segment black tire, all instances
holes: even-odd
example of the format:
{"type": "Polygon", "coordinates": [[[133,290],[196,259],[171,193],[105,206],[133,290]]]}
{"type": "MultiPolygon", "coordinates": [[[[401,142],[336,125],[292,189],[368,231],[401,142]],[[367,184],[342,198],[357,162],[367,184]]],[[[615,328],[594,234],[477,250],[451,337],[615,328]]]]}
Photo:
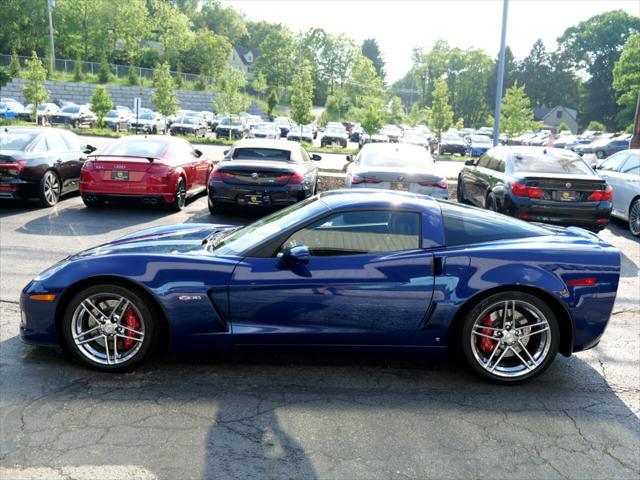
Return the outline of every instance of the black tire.
{"type": "Polygon", "coordinates": [[[39,205],[46,208],[52,207],[58,203],[61,193],[61,182],[59,177],[55,171],[51,170],[47,170],[41,178],[38,188],[39,205]]]}
{"type": "Polygon", "coordinates": [[[87,208],[95,208],[102,207],[104,204],[104,200],[100,200],[98,199],[94,200],[90,200],[85,196],[81,196],[82,200],[84,204],[87,208]]]}
{"type": "MultiPolygon", "coordinates": [[[[116,284],[99,284],[84,289],[76,294],[71,300],[65,309],[61,327],[65,344],[74,357],[78,359],[83,365],[102,371],[115,372],[127,370],[140,363],[152,352],[157,340],[158,329],[156,324],[159,314],[156,310],[146,299],[142,293],[130,288],[125,288],[116,284]],[[117,353],[111,342],[124,342],[126,339],[115,337],[98,337],[103,330],[97,329],[96,341],[87,343],[98,355],[94,355],[89,348],[77,345],[73,335],[82,340],[86,340],[90,337],[83,335],[77,335],[77,316],[85,314],[86,310],[81,310],[81,304],[87,299],[91,299],[92,303],[103,310],[104,314],[108,304],[103,302],[94,302],[95,298],[101,298],[118,297],[126,299],[136,310],[135,317],[140,324],[143,335],[138,336],[139,340],[134,345],[135,351],[130,351],[131,355],[128,359],[124,349],[117,353]],[[106,351],[125,356],[121,363],[105,364],[100,362],[99,353],[107,357],[104,352],[99,352],[101,346],[104,351],[104,345],[99,345],[99,341],[106,342],[106,351]]],[[[116,322],[104,321],[105,328],[120,328],[120,333],[127,332],[121,317],[116,322]]],[[[94,314],[98,311],[92,309],[93,316],[87,314],[84,318],[90,319],[94,323],[87,326],[87,330],[99,324],[93,319],[99,319],[94,314]]],[[[119,316],[124,317],[126,310],[119,316]]]]}
{"type": "Polygon", "coordinates": [[[72,122],[72,126],[74,129],[78,129],[79,127],[79,121],[76,120],[72,122]]]}
{"type": "Polygon", "coordinates": [[[115,123],[114,126],[114,132],[118,132],[120,131],[120,127],[119,123],[115,123]]]}
{"type": "Polygon", "coordinates": [[[489,192],[487,196],[486,195],[485,207],[486,209],[491,211],[498,212],[499,210],[498,203],[495,195],[493,192],[489,192]]]}
{"type": "Polygon", "coordinates": [[[630,207],[629,212],[629,228],[631,233],[636,237],[640,237],[640,198],[633,201],[630,207]]]}
{"type": "Polygon", "coordinates": [[[152,130],[152,134],[154,134],[154,135],[158,133],[157,127],[155,125],[152,130]]]}
{"type": "Polygon", "coordinates": [[[171,210],[178,212],[184,208],[186,204],[186,199],[187,195],[186,184],[184,177],[180,177],[176,184],[174,199],[170,206],[171,210]]]}
{"type": "Polygon", "coordinates": [[[213,202],[209,196],[208,199],[208,207],[210,214],[215,215],[223,214],[226,211],[227,207],[224,203],[217,202],[213,202]]]}
{"type": "Polygon", "coordinates": [[[466,200],[464,194],[464,188],[462,180],[460,176],[458,176],[458,180],[457,184],[456,195],[457,202],[461,204],[465,204],[466,200]]]}
{"type": "MultiPolygon", "coordinates": [[[[463,320],[458,337],[458,345],[467,364],[476,374],[488,381],[499,384],[513,384],[532,379],[546,370],[552,363],[559,349],[560,333],[558,321],[551,307],[538,297],[528,293],[517,291],[511,291],[494,294],[480,301],[470,309],[463,320]],[[481,359],[477,358],[474,352],[474,343],[478,339],[471,334],[476,321],[494,306],[513,301],[535,308],[548,324],[548,331],[541,331],[546,334],[544,355],[533,369],[526,368],[523,373],[516,376],[504,376],[504,372],[494,373],[489,371],[486,367],[487,363],[483,363],[481,359]]],[[[525,366],[516,356],[512,354],[512,360],[525,366]]],[[[493,348],[499,351],[500,340],[496,338],[496,344],[493,348]]],[[[504,347],[505,354],[510,347],[504,347]]],[[[488,364],[493,364],[490,357],[488,364]]],[[[514,329],[519,331],[524,327],[514,329]]],[[[499,357],[496,366],[500,363],[499,357]]]]}

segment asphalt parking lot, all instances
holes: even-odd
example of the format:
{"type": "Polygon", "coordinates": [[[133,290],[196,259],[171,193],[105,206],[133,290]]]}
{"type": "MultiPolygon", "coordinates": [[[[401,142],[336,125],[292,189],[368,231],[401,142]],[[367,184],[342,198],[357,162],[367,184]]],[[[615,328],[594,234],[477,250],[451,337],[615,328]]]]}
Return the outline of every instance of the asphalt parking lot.
{"type": "Polygon", "coordinates": [[[149,226],[189,222],[248,223],[261,214],[236,211],[225,217],[212,217],[202,196],[178,214],[155,208],[124,207],[86,210],[77,194],[46,210],[24,203],[0,202],[0,479],[108,479],[309,478],[349,479],[362,478],[637,478],[640,474],[640,280],[640,244],[621,223],[613,223],[601,236],[621,249],[623,262],[620,288],[611,323],[599,347],[567,359],[560,356],[546,373],[529,384],[513,387],[498,387],[482,382],[452,360],[391,356],[328,353],[317,355],[263,353],[202,357],[166,356],[126,374],[102,374],[85,369],[53,350],[23,345],[18,338],[19,310],[17,302],[20,289],[42,269],[71,253],[149,226]]]}

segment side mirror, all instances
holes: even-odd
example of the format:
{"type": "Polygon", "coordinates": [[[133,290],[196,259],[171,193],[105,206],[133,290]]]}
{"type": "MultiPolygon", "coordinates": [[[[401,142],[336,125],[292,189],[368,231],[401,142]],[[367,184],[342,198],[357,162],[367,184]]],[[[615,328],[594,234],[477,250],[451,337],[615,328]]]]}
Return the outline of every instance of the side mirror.
{"type": "Polygon", "coordinates": [[[226,157],[229,153],[230,150],[225,150],[224,152],[223,150],[223,155],[226,157]]]}
{"type": "Polygon", "coordinates": [[[197,149],[194,150],[194,155],[198,158],[202,157],[203,153],[203,152],[197,149]]]}
{"type": "Polygon", "coordinates": [[[348,162],[352,162],[354,160],[353,155],[349,154],[350,155],[346,155],[346,161],[348,162]]]}
{"type": "Polygon", "coordinates": [[[475,166],[475,159],[472,159],[465,161],[465,165],[468,166],[475,166]]]}
{"type": "Polygon", "coordinates": [[[82,150],[84,154],[89,154],[97,150],[96,147],[91,146],[93,145],[86,145],[82,150]]]}
{"type": "Polygon", "coordinates": [[[311,157],[312,160],[317,161],[319,161],[323,158],[320,155],[316,154],[312,154],[311,157]]]}
{"type": "Polygon", "coordinates": [[[309,250],[307,246],[301,245],[284,250],[281,261],[288,264],[308,264],[310,260],[311,255],[309,250]]]}

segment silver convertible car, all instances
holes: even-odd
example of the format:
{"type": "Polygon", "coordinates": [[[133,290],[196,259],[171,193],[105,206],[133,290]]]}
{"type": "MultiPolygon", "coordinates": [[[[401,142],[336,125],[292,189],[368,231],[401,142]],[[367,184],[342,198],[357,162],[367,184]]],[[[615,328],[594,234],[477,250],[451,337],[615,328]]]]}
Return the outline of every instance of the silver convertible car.
{"type": "Polygon", "coordinates": [[[613,189],[613,206],[611,215],[624,221],[628,222],[631,233],[636,236],[640,236],[640,149],[621,151],[609,157],[596,168],[598,172],[613,189]]]}
{"type": "Polygon", "coordinates": [[[407,191],[418,194],[429,195],[435,198],[448,199],[448,185],[445,176],[437,172],[436,166],[428,150],[423,147],[415,145],[398,143],[376,143],[364,145],[356,157],[347,156],[348,164],[345,182],[346,188],[371,188],[407,191]]]}

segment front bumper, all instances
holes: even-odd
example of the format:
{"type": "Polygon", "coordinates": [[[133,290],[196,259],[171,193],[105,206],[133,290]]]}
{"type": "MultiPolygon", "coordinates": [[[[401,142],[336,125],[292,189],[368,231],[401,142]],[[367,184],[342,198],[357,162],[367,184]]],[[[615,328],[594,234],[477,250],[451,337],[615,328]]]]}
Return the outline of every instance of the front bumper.
{"type": "Polygon", "coordinates": [[[20,333],[21,339],[27,343],[40,345],[55,346],[60,344],[60,339],[56,327],[56,312],[60,298],[61,291],[52,291],[43,287],[39,282],[31,281],[23,290],[20,297],[20,308],[21,312],[20,333]],[[29,295],[47,293],[55,293],[57,298],[53,301],[32,300],[29,295]]]}
{"type": "Polygon", "coordinates": [[[449,145],[445,144],[445,145],[441,144],[440,147],[440,153],[450,153],[454,154],[457,153],[463,155],[467,152],[467,147],[462,145],[449,145]]]}

